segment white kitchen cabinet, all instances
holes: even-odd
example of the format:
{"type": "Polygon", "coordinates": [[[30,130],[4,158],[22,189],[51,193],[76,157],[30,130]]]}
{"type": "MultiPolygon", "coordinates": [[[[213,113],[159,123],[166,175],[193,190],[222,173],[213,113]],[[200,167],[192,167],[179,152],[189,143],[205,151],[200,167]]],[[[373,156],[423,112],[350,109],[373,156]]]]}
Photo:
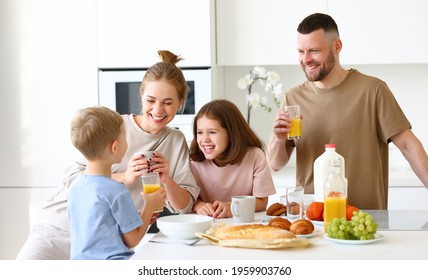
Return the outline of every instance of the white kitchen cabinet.
{"type": "Polygon", "coordinates": [[[186,59],[180,62],[180,67],[206,67],[211,65],[211,0],[156,0],[98,0],[97,5],[97,34],[98,68],[146,68],[159,61],[157,50],[168,50],[186,59]]]}
{"type": "Polygon", "coordinates": [[[217,64],[221,66],[252,65],[269,65],[298,64],[296,45],[297,27],[301,20],[312,13],[318,12],[327,13],[327,0],[302,0],[298,1],[290,0],[217,0],[216,5],[217,55],[217,64]]]}
{"type": "Polygon", "coordinates": [[[328,0],[328,13],[336,20],[343,43],[341,55],[341,62],[344,64],[381,64],[404,63],[424,63],[428,62],[428,35],[427,37],[428,19],[426,13],[428,9],[428,2],[420,0],[381,0],[377,1],[365,0],[354,1],[348,0],[328,0]]]}
{"type": "Polygon", "coordinates": [[[217,0],[217,59],[218,65],[230,66],[243,65],[268,65],[297,64],[296,39],[296,30],[298,25],[304,17],[315,12],[328,13],[336,20],[343,43],[341,54],[341,63],[346,64],[373,64],[428,63],[428,38],[426,34],[428,26],[428,18],[426,14],[428,7],[428,1],[414,0],[405,1],[399,0],[381,0],[377,1],[365,0],[358,1],[344,0],[327,0],[323,1],[311,0],[300,1],[286,0],[217,0]]]}

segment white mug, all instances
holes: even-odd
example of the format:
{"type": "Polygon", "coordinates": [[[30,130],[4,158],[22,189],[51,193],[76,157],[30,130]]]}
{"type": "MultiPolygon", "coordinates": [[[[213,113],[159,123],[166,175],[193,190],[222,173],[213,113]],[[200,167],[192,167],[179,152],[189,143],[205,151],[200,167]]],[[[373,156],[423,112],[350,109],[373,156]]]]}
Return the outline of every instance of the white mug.
{"type": "Polygon", "coordinates": [[[142,159],[147,159],[152,157],[154,151],[142,151],[140,152],[135,152],[134,155],[141,155],[142,157],[142,159]]]}
{"type": "Polygon", "coordinates": [[[233,215],[233,221],[239,223],[244,223],[253,222],[255,217],[255,197],[253,196],[233,196],[232,198],[231,207],[231,211],[233,215]]]}

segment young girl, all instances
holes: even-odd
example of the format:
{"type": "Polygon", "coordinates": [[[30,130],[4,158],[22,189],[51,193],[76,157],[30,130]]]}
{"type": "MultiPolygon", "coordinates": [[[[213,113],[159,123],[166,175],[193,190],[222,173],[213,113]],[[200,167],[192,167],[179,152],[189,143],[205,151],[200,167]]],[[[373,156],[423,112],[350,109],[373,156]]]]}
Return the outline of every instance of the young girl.
{"type": "Polygon", "coordinates": [[[193,129],[194,138],[190,147],[191,168],[198,185],[201,189],[200,195],[192,210],[198,214],[211,216],[215,218],[228,218],[232,217],[230,206],[232,196],[239,195],[252,195],[256,197],[256,211],[265,211],[268,201],[268,196],[276,193],[273,181],[264,152],[264,146],[262,142],[252,130],[246,122],[238,108],[232,102],[225,100],[214,100],[203,106],[195,117],[193,129]]]}

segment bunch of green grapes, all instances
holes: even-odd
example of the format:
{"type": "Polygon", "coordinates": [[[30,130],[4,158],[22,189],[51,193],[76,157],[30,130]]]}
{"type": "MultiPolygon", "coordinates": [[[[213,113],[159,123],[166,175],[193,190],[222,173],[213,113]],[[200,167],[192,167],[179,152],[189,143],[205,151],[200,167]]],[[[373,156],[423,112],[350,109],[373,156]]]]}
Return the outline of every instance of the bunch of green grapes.
{"type": "Polygon", "coordinates": [[[346,218],[335,218],[328,223],[327,229],[327,233],[330,238],[349,240],[367,240],[374,239],[377,230],[378,224],[374,222],[373,217],[369,214],[365,212],[359,211],[354,211],[351,221],[347,221],[346,218]]]}
{"type": "Polygon", "coordinates": [[[378,225],[373,219],[372,215],[362,211],[356,212],[358,211],[354,211],[353,216],[351,220],[351,225],[353,228],[353,233],[356,238],[360,240],[370,240],[375,238],[375,234],[377,230],[378,226],[378,225]]]}
{"type": "Polygon", "coordinates": [[[357,239],[353,233],[354,229],[351,224],[351,222],[346,220],[346,218],[340,218],[334,217],[328,224],[327,229],[327,233],[330,238],[349,240],[357,239]]]}

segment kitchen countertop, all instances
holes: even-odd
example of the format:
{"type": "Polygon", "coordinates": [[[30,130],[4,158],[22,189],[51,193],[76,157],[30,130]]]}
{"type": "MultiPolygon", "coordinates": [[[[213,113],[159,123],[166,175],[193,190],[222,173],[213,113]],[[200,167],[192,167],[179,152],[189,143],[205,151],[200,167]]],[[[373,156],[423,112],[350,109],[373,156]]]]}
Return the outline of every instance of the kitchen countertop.
{"type": "MultiPolygon", "coordinates": [[[[159,243],[149,242],[156,234],[146,234],[145,240],[142,245],[136,248],[136,253],[130,260],[137,260],[141,259],[152,260],[166,259],[171,260],[223,260],[234,259],[238,260],[277,259],[303,260],[330,259],[354,259],[358,260],[375,259],[385,260],[389,259],[428,259],[428,254],[421,248],[428,246],[428,211],[406,211],[368,210],[373,216],[375,221],[379,224],[378,233],[383,235],[383,239],[371,244],[357,245],[342,244],[320,237],[313,245],[303,248],[292,248],[272,250],[237,248],[219,247],[211,244],[204,239],[192,246],[177,242],[159,243]]],[[[266,219],[264,213],[257,213],[255,223],[265,223],[266,219]]],[[[233,223],[232,219],[222,219],[220,222],[233,223]]],[[[316,229],[323,229],[323,225],[315,224],[316,229]]],[[[159,232],[157,237],[163,235],[159,232]]]]}
{"type": "Polygon", "coordinates": [[[385,231],[428,231],[428,210],[365,210],[373,216],[373,219],[379,224],[378,230],[385,231]]]}
{"type": "MultiPolygon", "coordinates": [[[[423,183],[419,179],[413,171],[412,169],[407,168],[403,168],[399,169],[397,168],[393,168],[389,170],[389,188],[400,187],[424,187],[423,183]]],[[[296,168],[292,166],[287,166],[278,171],[270,170],[274,181],[275,186],[282,188],[289,187],[295,185],[296,179],[296,168]]]]}

